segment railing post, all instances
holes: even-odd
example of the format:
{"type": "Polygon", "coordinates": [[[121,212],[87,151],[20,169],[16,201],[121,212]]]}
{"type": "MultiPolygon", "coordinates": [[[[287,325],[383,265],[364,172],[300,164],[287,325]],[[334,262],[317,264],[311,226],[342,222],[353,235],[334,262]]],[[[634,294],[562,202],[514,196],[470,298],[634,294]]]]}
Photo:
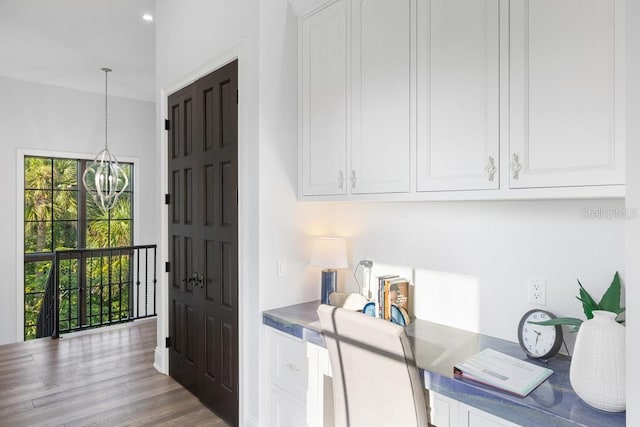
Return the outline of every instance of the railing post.
{"type": "Polygon", "coordinates": [[[154,316],[156,313],[156,306],[157,284],[157,248],[155,245],[153,248],[153,293],[154,291],[153,298],[153,310],[154,316]]]}
{"type": "Polygon", "coordinates": [[[128,281],[127,285],[128,287],[128,315],[129,319],[135,319],[134,312],[134,282],[135,278],[134,267],[136,262],[135,259],[135,255],[137,251],[132,249],[129,254],[129,258],[128,281]]]}
{"type": "Polygon", "coordinates": [[[78,270],[78,284],[79,290],[78,313],[78,317],[79,323],[78,327],[82,328],[81,327],[87,324],[87,314],[86,310],[87,300],[87,296],[86,287],[87,283],[86,276],[85,252],[79,252],[78,263],[79,261],[78,270]]]}
{"type": "Polygon", "coordinates": [[[54,307],[53,314],[54,318],[53,323],[53,329],[52,338],[57,339],[60,337],[59,328],[60,317],[59,306],[59,297],[60,299],[59,284],[58,259],[59,257],[57,251],[54,255],[53,265],[54,283],[55,296],[54,301],[54,307]]]}

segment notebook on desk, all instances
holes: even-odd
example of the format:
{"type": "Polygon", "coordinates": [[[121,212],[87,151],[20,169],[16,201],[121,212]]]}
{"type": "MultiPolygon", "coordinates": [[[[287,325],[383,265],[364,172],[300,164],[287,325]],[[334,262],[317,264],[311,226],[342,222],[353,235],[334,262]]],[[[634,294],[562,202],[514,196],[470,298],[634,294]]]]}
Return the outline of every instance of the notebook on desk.
{"type": "Polygon", "coordinates": [[[466,379],[508,392],[521,397],[525,397],[552,374],[552,370],[513,357],[489,348],[488,348],[454,366],[454,377],[466,379]]]}

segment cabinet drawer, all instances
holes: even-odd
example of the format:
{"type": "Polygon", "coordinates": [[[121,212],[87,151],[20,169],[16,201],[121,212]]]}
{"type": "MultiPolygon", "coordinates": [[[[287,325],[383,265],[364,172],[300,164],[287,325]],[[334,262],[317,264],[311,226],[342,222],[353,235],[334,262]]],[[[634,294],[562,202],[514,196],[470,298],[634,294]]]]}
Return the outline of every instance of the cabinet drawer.
{"type": "Polygon", "coordinates": [[[304,342],[277,332],[271,332],[270,361],[271,383],[285,390],[299,399],[306,400],[307,382],[307,366],[306,347],[304,342]]]}

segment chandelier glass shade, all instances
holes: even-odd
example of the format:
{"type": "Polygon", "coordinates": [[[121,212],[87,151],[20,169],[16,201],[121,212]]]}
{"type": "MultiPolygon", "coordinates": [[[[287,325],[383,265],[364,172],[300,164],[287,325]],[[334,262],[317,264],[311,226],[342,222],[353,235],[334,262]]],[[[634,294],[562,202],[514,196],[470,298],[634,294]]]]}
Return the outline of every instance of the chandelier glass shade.
{"type": "Polygon", "coordinates": [[[87,192],[93,199],[96,204],[104,211],[109,211],[116,205],[119,197],[126,189],[129,183],[129,180],[125,172],[120,166],[115,156],[108,151],[107,128],[107,76],[111,69],[107,68],[101,68],[105,73],[105,145],[103,150],[99,152],[93,161],[87,165],[83,174],[83,183],[87,192]]]}

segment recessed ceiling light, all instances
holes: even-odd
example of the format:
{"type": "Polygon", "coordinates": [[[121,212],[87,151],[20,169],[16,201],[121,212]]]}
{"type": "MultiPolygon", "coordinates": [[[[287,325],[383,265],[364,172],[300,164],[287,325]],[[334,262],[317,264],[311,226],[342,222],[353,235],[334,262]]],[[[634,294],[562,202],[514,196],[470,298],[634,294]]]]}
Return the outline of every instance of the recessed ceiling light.
{"type": "Polygon", "coordinates": [[[153,21],[153,17],[152,15],[147,13],[142,16],[142,19],[146,21],[153,21]]]}

